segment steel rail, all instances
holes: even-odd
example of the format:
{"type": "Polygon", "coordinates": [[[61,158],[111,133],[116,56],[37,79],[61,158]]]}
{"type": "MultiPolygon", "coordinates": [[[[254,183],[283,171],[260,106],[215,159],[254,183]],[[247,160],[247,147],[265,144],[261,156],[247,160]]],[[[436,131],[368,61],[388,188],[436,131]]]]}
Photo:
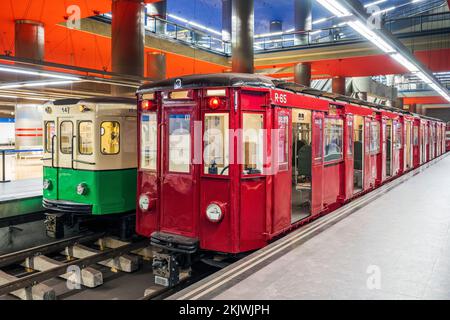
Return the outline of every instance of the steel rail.
{"type": "Polygon", "coordinates": [[[105,234],[103,233],[96,233],[92,234],[85,234],[79,235],[69,238],[30,248],[14,252],[0,256],[0,268],[25,260],[28,257],[40,254],[44,254],[61,250],[70,245],[84,243],[99,239],[105,234]]]}
{"type": "Polygon", "coordinates": [[[59,266],[43,271],[28,275],[2,285],[0,285],[0,296],[4,295],[16,290],[32,286],[44,281],[61,275],[67,272],[67,268],[70,266],[76,266],[83,268],[116,256],[122,255],[131,251],[144,247],[148,245],[148,240],[125,245],[114,249],[109,249],[92,256],[76,260],[69,261],[59,266]]]}

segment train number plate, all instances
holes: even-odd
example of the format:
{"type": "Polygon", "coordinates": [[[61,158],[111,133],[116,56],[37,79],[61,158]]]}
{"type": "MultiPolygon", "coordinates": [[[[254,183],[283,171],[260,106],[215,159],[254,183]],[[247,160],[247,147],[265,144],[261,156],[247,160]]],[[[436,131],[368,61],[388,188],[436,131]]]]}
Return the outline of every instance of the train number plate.
{"type": "Polygon", "coordinates": [[[169,286],[169,279],[164,277],[159,276],[155,276],[155,284],[161,285],[167,287],[169,286]]]}

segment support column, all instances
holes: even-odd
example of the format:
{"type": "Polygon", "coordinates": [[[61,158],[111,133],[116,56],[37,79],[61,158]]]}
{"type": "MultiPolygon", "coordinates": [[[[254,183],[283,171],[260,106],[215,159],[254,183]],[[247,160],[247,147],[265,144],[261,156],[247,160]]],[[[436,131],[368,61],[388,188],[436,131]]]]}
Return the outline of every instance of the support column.
{"type": "Polygon", "coordinates": [[[254,71],[254,52],[253,48],[254,36],[254,4],[253,0],[232,0],[232,72],[253,73],[254,71]]]}
{"type": "MultiPolygon", "coordinates": [[[[167,0],[162,0],[164,1],[160,1],[152,3],[147,4],[146,9],[147,7],[147,14],[153,17],[154,17],[165,20],[167,19],[167,0]]],[[[166,33],[166,24],[159,21],[155,21],[154,25],[150,26],[151,28],[155,28],[155,32],[157,33],[164,34],[166,33]]]]}
{"type": "Polygon", "coordinates": [[[333,77],[332,80],[332,92],[338,94],[345,95],[346,91],[346,86],[345,77],[340,77],[333,77]]]}
{"type": "Polygon", "coordinates": [[[222,0],[222,40],[225,41],[231,41],[231,29],[232,9],[232,0],[222,0]]]}
{"type": "Polygon", "coordinates": [[[15,56],[19,58],[23,58],[42,61],[44,60],[44,56],[45,36],[44,27],[43,23],[35,21],[27,20],[15,20],[15,56]]]}
{"type": "Polygon", "coordinates": [[[299,63],[294,66],[294,82],[302,85],[310,87],[311,83],[311,64],[309,63],[299,63]]]}
{"type": "Polygon", "coordinates": [[[301,32],[312,30],[312,0],[294,0],[294,29],[296,33],[294,37],[294,44],[297,45],[308,44],[309,40],[308,35],[301,32]]]}
{"type": "Polygon", "coordinates": [[[166,55],[163,53],[156,53],[152,52],[147,54],[147,77],[148,77],[155,80],[162,80],[166,78],[166,55]]]}
{"type": "Polygon", "coordinates": [[[144,2],[141,0],[112,0],[112,7],[112,71],[116,73],[138,76],[142,77],[144,73],[144,2]]]}

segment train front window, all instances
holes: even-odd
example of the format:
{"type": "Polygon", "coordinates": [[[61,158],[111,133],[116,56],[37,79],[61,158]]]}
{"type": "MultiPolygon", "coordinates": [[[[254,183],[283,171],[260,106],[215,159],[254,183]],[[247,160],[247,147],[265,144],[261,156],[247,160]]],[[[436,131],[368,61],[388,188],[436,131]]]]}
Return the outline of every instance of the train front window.
{"type": "Polygon", "coordinates": [[[70,121],[62,121],[60,125],[60,147],[61,153],[66,154],[71,154],[72,152],[72,148],[73,128],[73,123],[70,121]]]}
{"type": "Polygon", "coordinates": [[[156,170],[157,158],[157,117],[155,112],[150,113],[141,115],[141,146],[140,167],[143,169],[156,170]]]}
{"type": "Polygon", "coordinates": [[[190,114],[170,114],[169,117],[169,172],[189,173],[190,169],[191,149],[191,130],[190,126],[191,122],[190,118],[190,114]]]}
{"type": "Polygon", "coordinates": [[[101,138],[101,152],[106,155],[112,155],[120,153],[120,126],[119,122],[115,121],[106,121],[102,122],[100,130],[101,138]]]}
{"type": "Polygon", "coordinates": [[[83,155],[91,155],[93,152],[93,125],[91,121],[81,121],[78,126],[79,136],[78,143],[79,153],[83,155]]]}
{"type": "Polygon", "coordinates": [[[325,153],[324,161],[326,162],[340,160],[343,158],[343,119],[335,119],[325,118],[325,153]]]}
{"type": "Polygon", "coordinates": [[[55,129],[55,125],[54,121],[47,121],[45,124],[45,150],[50,153],[53,152],[52,137],[56,134],[55,129]]]}
{"type": "Polygon", "coordinates": [[[263,132],[264,134],[263,125],[264,127],[263,119],[263,115],[254,113],[243,113],[243,142],[242,146],[243,166],[243,174],[261,174],[263,166],[263,132]]]}
{"type": "Polygon", "coordinates": [[[204,136],[204,174],[224,175],[228,175],[229,161],[229,133],[228,129],[229,123],[229,117],[228,113],[212,113],[208,114],[205,114],[204,125],[205,129],[204,136]]]}

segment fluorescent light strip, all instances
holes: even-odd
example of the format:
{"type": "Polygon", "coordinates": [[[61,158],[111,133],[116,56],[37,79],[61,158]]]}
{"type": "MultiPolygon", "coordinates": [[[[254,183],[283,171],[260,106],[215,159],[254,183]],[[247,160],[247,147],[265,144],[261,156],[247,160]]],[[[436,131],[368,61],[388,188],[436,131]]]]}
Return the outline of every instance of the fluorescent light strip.
{"type": "Polygon", "coordinates": [[[75,81],[52,81],[27,83],[15,84],[10,85],[6,85],[0,86],[0,89],[9,89],[23,87],[37,87],[42,86],[57,85],[70,84],[74,82],[75,81]]]}
{"type": "Polygon", "coordinates": [[[339,17],[341,17],[350,16],[351,14],[348,10],[335,0],[317,0],[320,4],[332,13],[339,17]]]}
{"type": "Polygon", "coordinates": [[[357,21],[352,21],[348,22],[348,25],[352,27],[355,31],[359,33],[374,44],[384,52],[387,53],[396,53],[395,49],[391,46],[384,40],[376,34],[360,21],[356,20],[357,21]]]}
{"type": "Polygon", "coordinates": [[[415,65],[400,54],[399,53],[395,53],[391,55],[391,57],[411,72],[418,72],[419,70],[415,65]]]}
{"type": "Polygon", "coordinates": [[[189,21],[186,19],[173,14],[168,14],[166,15],[174,19],[201,29],[205,30],[217,35],[222,36],[222,32],[212,29],[206,26],[195,22],[189,21]]]}
{"type": "Polygon", "coordinates": [[[387,1],[388,0],[378,0],[373,2],[372,2],[364,5],[364,9],[365,8],[375,5],[383,3],[387,1]]]}
{"type": "Polygon", "coordinates": [[[0,71],[12,73],[21,74],[32,75],[45,77],[62,79],[69,80],[80,80],[80,78],[72,76],[68,76],[55,74],[37,71],[25,70],[14,68],[4,67],[0,67],[0,71]]]}

